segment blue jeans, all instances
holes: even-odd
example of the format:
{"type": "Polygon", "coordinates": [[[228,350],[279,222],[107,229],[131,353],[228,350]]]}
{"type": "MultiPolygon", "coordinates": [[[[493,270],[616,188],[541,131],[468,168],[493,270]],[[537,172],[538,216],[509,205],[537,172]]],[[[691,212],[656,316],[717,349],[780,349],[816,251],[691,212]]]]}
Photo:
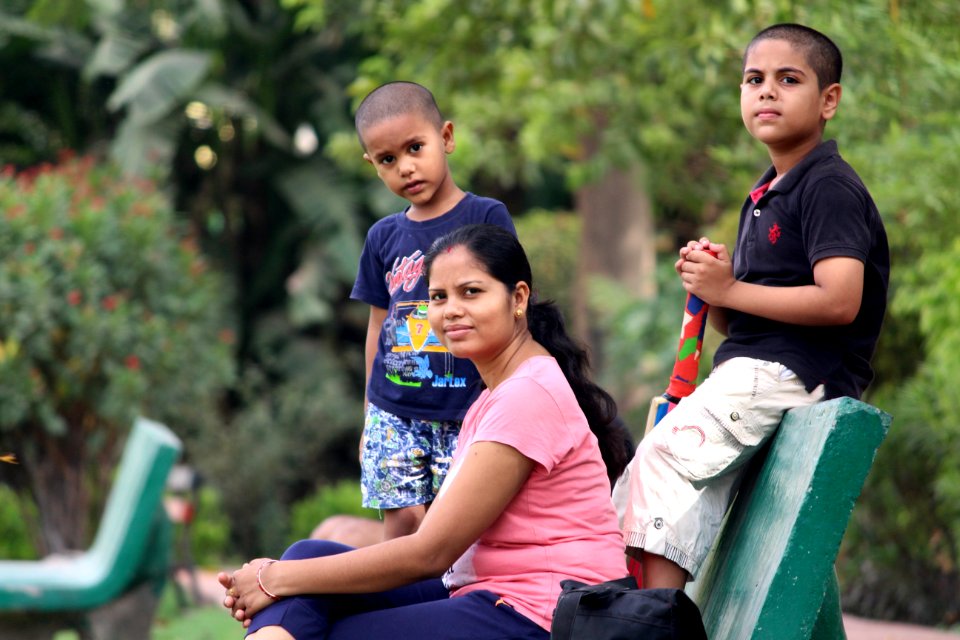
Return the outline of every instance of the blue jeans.
{"type": "MultiPolygon", "coordinates": [[[[376,593],[287,597],[275,602],[255,615],[248,634],[267,626],[280,625],[297,640],[366,640],[375,639],[418,640],[428,638],[432,640],[548,640],[549,632],[503,603],[497,605],[498,595],[488,591],[480,591],[453,598],[438,578],[421,581],[404,587],[376,593]]],[[[332,555],[351,550],[347,545],[321,540],[303,540],[289,547],[280,559],[300,559],[332,555]]]]}

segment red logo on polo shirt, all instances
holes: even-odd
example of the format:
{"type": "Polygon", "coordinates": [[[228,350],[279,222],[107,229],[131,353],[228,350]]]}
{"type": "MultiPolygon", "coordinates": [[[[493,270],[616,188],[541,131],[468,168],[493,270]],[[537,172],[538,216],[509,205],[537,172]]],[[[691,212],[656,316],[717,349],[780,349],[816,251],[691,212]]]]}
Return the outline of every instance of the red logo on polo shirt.
{"type": "Polygon", "coordinates": [[[768,238],[771,244],[776,244],[782,233],[781,229],[777,223],[774,223],[768,231],[768,238]]]}

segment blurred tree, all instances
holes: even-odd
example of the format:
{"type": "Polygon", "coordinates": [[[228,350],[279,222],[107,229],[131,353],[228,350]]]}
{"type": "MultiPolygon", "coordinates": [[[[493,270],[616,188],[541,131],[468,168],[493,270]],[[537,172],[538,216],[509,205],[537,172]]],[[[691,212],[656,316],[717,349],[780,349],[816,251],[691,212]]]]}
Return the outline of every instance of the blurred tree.
{"type": "Polygon", "coordinates": [[[1,470],[12,486],[37,505],[40,554],[84,548],[88,541],[88,520],[99,514],[121,442],[138,413],[195,427],[208,426],[216,410],[216,394],[232,381],[232,333],[224,324],[225,298],[219,275],[209,270],[193,239],[179,229],[168,200],[150,181],[124,178],[112,167],[98,167],[90,157],[14,174],[9,168],[0,179],[0,358],[0,439],[15,452],[22,464],[1,470]]]}
{"type": "MultiPolygon", "coordinates": [[[[109,93],[109,88],[100,83],[81,84],[78,80],[77,55],[88,56],[92,50],[91,44],[71,29],[52,26],[45,19],[27,17],[43,9],[28,1],[10,0],[0,10],[0,63],[5,71],[0,77],[0,157],[3,163],[26,167],[45,161],[53,161],[61,149],[83,149],[104,141],[110,134],[111,117],[103,105],[109,93]]],[[[63,4],[62,9],[69,12],[84,7],[82,3],[63,4]]],[[[73,17],[67,17],[66,23],[77,22],[73,17]]]]}
{"type": "MultiPolygon", "coordinates": [[[[98,2],[5,3],[0,15],[0,57],[12,73],[3,75],[0,108],[0,145],[7,143],[7,159],[23,166],[51,158],[62,147],[87,149],[110,155],[130,173],[151,175],[168,183],[178,210],[188,217],[198,242],[228,278],[225,291],[233,293],[236,307],[236,352],[240,381],[222,406],[231,439],[215,431],[188,432],[188,453],[225,492],[224,505],[239,527],[235,533],[247,554],[261,550],[260,530],[284,530],[273,513],[321,478],[353,468],[342,450],[355,450],[354,434],[361,423],[362,355],[358,347],[367,319],[341,307],[354,276],[362,236],[373,214],[361,181],[341,173],[319,152],[331,130],[350,126],[345,86],[353,79],[361,52],[342,19],[311,33],[293,32],[293,16],[275,4],[246,0],[152,0],[146,3],[98,2]],[[277,457],[241,447],[257,437],[266,438],[277,457]],[[319,415],[308,397],[335,399],[319,415]],[[28,81],[40,68],[48,82],[28,81]],[[259,480],[273,474],[275,482],[266,486],[259,480]],[[312,467],[321,470],[312,476],[302,471],[312,467]]],[[[337,15],[349,16],[346,2],[337,15]]],[[[185,424],[171,423],[183,435],[185,424]]]]}
{"type": "Polygon", "coordinates": [[[569,317],[572,305],[570,284],[576,276],[576,258],[581,219],[571,212],[536,209],[525,213],[523,217],[515,221],[519,238],[534,270],[534,291],[540,300],[552,300],[558,305],[565,316],[569,317]]]}

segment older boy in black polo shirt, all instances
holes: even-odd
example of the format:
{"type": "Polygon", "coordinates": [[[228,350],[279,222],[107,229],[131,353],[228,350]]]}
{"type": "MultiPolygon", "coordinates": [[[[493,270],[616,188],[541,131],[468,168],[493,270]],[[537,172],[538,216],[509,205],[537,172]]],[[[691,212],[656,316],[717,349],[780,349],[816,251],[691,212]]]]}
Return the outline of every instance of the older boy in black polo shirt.
{"type": "Polygon", "coordinates": [[[822,140],[824,125],[835,115],[840,99],[841,54],[832,41],[818,32],[800,25],[780,24],[761,31],[746,48],[741,89],[741,113],[748,132],[767,146],[772,163],[742,206],[737,246],[732,260],[725,246],[705,237],[682,248],[676,266],[685,288],[711,305],[710,320],[727,337],[714,356],[715,369],[699,388],[675,408],[642,442],[628,471],[616,488],[629,554],[643,562],[643,587],[682,587],[688,578],[695,576],[715,537],[743,465],[774,432],[785,410],[844,395],[858,398],[872,379],[871,359],[886,308],[889,254],[884,226],[869,193],[853,169],[840,158],[835,142],[822,140]]]}

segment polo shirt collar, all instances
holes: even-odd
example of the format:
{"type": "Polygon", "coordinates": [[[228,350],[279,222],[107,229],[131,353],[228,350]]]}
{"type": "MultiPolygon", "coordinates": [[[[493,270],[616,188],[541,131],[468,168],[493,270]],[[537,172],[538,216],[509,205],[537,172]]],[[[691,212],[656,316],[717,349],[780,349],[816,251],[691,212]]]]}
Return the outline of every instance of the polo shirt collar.
{"type": "MultiPolygon", "coordinates": [[[[837,144],[835,140],[829,140],[821,143],[809,153],[795,166],[774,186],[767,190],[766,194],[773,192],[784,193],[790,191],[803,177],[807,172],[809,168],[824,159],[838,154],[837,144]]],[[[776,175],[775,167],[771,166],[764,173],[755,185],[754,190],[770,182],[776,175]]]]}

